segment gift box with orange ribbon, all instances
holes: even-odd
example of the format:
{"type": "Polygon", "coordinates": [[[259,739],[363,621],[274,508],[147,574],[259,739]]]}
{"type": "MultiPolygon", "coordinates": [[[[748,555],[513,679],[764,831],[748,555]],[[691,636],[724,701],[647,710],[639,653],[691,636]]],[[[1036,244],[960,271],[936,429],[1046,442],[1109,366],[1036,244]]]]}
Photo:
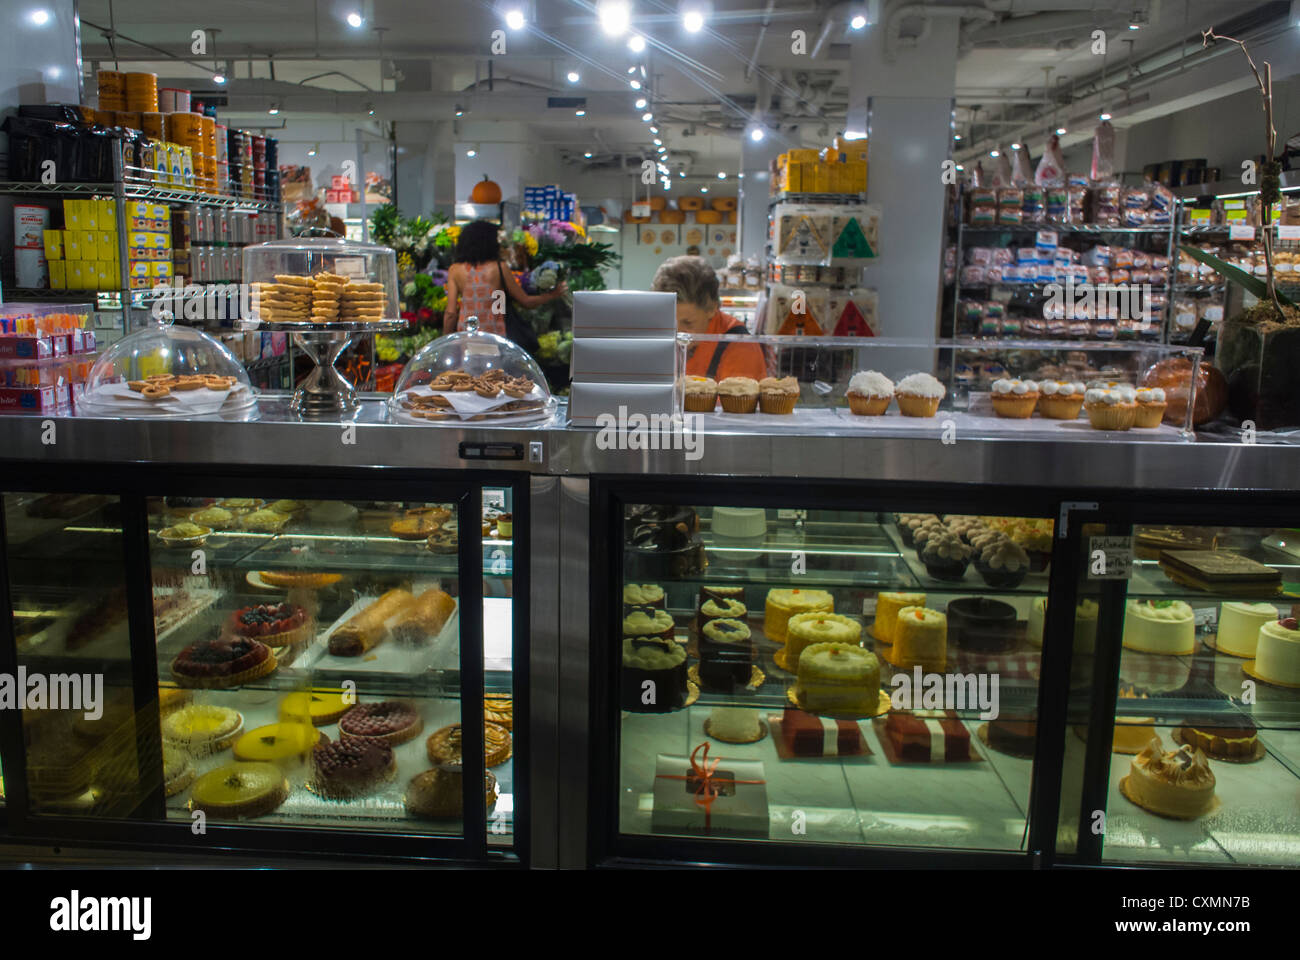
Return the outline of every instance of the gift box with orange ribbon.
{"type": "Polygon", "coordinates": [[[657,833],[698,836],[758,838],[769,838],[769,813],[763,764],[759,761],[709,756],[709,743],[698,744],[689,757],[657,755],[652,821],[652,830],[657,833]]]}

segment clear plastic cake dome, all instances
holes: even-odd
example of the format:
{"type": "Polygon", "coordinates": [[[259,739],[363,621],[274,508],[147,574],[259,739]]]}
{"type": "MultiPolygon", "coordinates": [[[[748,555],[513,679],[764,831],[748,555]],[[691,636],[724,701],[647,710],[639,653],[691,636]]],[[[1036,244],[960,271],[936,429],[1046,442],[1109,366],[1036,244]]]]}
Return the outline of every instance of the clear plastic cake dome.
{"type": "Polygon", "coordinates": [[[467,329],[430,342],[408,362],[397,382],[389,407],[392,417],[400,422],[457,424],[469,421],[490,420],[495,423],[526,422],[551,416],[558,407],[534,358],[512,340],[478,329],[476,317],[467,320],[467,329]]]}
{"type": "Polygon", "coordinates": [[[250,308],[254,318],[271,320],[271,311],[263,310],[263,292],[267,304],[277,300],[289,300],[288,311],[294,306],[294,293],[307,286],[293,281],[315,278],[344,283],[344,295],[325,290],[305,306],[303,322],[313,319],[315,300],[334,301],[342,319],[354,319],[347,316],[349,307],[357,307],[357,320],[400,318],[395,250],[383,245],[358,242],[335,237],[302,237],[273,241],[245,247],[243,253],[243,275],[245,282],[254,285],[250,308]]]}
{"type": "Polygon", "coordinates": [[[182,417],[212,415],[245,415],[256,408],[256,394],[241,363],[227,347],[201,330],[176,324],[165,318],[152,320],[143,328],[120,339],[103,352],[90,369],[84,395],[76,401],[76,412],[94,416],[129,417],[182,417]]]}

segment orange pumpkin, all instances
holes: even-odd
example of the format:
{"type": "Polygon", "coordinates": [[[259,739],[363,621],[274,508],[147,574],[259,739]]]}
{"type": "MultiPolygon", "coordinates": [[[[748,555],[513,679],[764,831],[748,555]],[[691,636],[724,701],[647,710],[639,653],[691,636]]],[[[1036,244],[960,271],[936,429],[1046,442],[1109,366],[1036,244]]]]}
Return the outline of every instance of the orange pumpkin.
{"type": "Polygon", "coordinates": [[[483,180],[475,185],[470,195],[469,202],[474,204],[493,205],[501,203],[502,199],[502,192],[500,186],[485,174],[483,180]]]}

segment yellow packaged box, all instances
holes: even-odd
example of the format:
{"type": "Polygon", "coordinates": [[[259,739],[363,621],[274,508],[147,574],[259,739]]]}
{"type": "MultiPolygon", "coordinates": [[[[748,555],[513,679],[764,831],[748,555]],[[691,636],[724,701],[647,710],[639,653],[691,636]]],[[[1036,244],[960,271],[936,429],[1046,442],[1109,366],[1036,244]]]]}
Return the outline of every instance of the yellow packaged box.
{"type": "Polygon", "coordinates": [[[67,265],[65,261],[61,260],[47,260],[49,271],[51,289],[67,289],[66,269],[67,265]]]}
{"type": "Polygon", "coordinates": [[[164,278],[171,278],[173,275],[173,263],[169,260],[149,261],[149,275],[153,277],[164,278]]]}
{"type": "Polygon", "coordinates": [[[80,229],[93,232],[99,229],[100,210],[97,202],[93,199],[81,201],[82,206],[81,213],[81,224],[80,229]]]}
{"type": "Polygon", "coordinates": [[[116,230],[116,198],[106,197],[108,198],[98,198],[90,202],[96,205],[98,222],[100,230],[116,230]]]}
{"type": "Polygon", "coordinates": [[[63,230],[43,230],[43,237],[44,250],[47,261],[63,260],[63,230]]]}
{"type": "Polygon", "coordinates": [[[831,182],[831,170],[830,165],[822,163],[813,164],[814,180],[814,184],[812,188],[812,192],[821,193],[828,193],[832,191],[831,182]]]}
{"type": "Polygon", "coordinates": [[[63,231],[62,244],[64,259],[71,261],[75,260],[79,260],[83,258],[82,252],[81,239],[82,231],[70,229],[63,231]]]}
{"type": "Polygon", "coordinates": [[[117,285],[117,280],[112,261],[99,260],[95,265],[96,269],[97,289],[103,291],[114,289],[117,285]]]}
{"type": "Polygon", "coordinates": [[[83,224],[85,218],[83,212],[86,201],[72,198],[67,198],[63,201],[64,229],[68,231],[78,231],[84,229],[83,224]]]}
{"type": "Polygon", "coordinates": [[[143,201],[128,201],[126,205],[126,215],[128,219],[135,218],[152,218],[152,214],[153,204],[143,201]]]}
{"type": "Polygon", "coordinates": [[[848,180],[845,192],[858,193],[864,193],[867,189],[867,175],[868,165],[865,160],[851,160],[844,165],[848,180]]]}
{"type": "Polygon", "coordinates": [[[75,290],[86,289],[84,270],[84,261],[78,259],[66,261],[66,289],[71,289],[75,290]]]}
{"type": "Polygon", "coordinates": [[[139,289],[147,290],[152,288],[155,282],[153,278],[133,276],[129,278],[130,289],[134,290],[139,289]]]}
{"type": "Polygon", "coordinates": [[[129,276],[133,278],[146,278],[150,276],[150,261],[133,259],[129,263],[129,276]]]}
{"type": "Polygon", "coordinates": [[[803,162],[816,162],[819,158],[817,149],[791,149],[788,153],[790,163],[803,162]]]}

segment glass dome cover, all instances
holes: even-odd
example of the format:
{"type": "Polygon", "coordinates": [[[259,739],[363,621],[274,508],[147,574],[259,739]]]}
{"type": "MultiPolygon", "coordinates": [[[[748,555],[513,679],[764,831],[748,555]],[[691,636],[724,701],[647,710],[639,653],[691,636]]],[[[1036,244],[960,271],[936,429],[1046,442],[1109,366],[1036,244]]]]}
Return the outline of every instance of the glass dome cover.
{"type": "Polygon", "coordinates": [[[262,320],[298,320],[302,322],[338,320],[360,322],[399,318],[397,271],[395,253],[390,247],[332,237],[302,237],[273,241],[245,247],[243,253],[243,276],[254,292],[251,308],[253,316],[262,320]],[[343,290],[320,290],[304,303],[299,296],[310,285],[292,282],[318,278],[328,285],[344,283],[343,290]],[[331,303],[337,316],[331,317],[317,308],[331,303]],[[278,313],[271,305],[278,300],[289,300],[278,313]],[[300,307],[301,319],[293,310],[294,305],[300,307]]]}
{"type": "Polygon", "coordinates": [[[441,422],[455,424],[469,420],[529,421],[550,416],[558,406],[536,361],[521,347],[507,338],[479,330],[477,318],[469,317],[466,330],[431,341],[411,358],[398,380],[388,406],[395,418],[406,422],[441,422]]]}
{"type": "Polygon", "coordinates": [[[151,320],[145,327],[120,339],[103,352],[90,369],[84,396],[77,403],[78,412],[119,417],[197,416],[201,415],[239,413],[252,409],[258,402],[243,365],[227,347],[201,330],[172,323],[169,319],[151,320]]]}

